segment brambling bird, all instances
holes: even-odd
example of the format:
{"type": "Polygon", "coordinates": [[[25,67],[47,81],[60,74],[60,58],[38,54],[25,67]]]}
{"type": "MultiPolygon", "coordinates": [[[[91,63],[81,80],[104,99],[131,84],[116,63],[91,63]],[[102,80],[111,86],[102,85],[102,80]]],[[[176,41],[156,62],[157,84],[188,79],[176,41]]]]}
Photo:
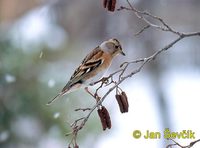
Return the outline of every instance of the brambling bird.
{"type": "Polygon", "coordinates": [[[76,90],[81,87],[85,85],[85,86],[93,84],[95,82],[100,79],[109,67],[114,57],[120,54],[124,55],[125,57],[125,54],[122,50],[122,48],[119,41],[116,39],[110,39],[106,41],[105,41],[90,52],[84,59],[80,65],[75,71],[68,82],[64,87],[61,92],[50,101],[46,104],[49,105],[53,102],[58,98],[64,95],[76,90]]]}

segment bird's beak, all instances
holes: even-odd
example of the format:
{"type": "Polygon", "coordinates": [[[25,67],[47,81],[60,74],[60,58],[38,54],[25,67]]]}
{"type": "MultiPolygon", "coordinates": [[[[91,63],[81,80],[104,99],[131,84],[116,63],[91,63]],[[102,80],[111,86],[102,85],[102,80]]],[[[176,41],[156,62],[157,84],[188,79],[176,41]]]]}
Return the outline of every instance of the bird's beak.
{"type": "Polygon", "coordinates": [[[125,55],[125,54],[122,50],[121,53],[124,57],[125,55]]]}

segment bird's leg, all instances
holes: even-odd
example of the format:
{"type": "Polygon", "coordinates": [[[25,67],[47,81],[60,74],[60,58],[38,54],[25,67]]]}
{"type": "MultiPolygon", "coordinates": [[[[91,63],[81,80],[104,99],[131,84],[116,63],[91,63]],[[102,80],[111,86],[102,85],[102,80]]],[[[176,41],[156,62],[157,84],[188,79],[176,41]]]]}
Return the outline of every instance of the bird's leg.
{"type": "Polygon", "coordinates": [[[91,86],[92,86],[100,82],[104,83],[102,84],[107,84],[109,82],[108,78],[110,77],[104,77],[99,80],[95,82],[88,84],[91,86]]]}
{"type": "Polygon", "coordinates": [[[104,77],[101,79],[102,83],[107,84],[109,81],[109,77],[104,77]]]}

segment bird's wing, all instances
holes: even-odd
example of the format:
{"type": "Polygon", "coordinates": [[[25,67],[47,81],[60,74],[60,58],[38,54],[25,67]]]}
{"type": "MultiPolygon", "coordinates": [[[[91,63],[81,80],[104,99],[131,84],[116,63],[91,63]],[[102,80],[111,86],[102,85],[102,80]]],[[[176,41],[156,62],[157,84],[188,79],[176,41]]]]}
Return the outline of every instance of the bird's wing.
{"type": "Polygon", "coordinates": [[[92,71],[98,67],[103,63],[103,59],[102,56],[104,52],[99,48],[99,46],[97,47],[90,53],[86,56],[80,65],[75,71],[71,77],[69,81],[66,85],[62,90],[62,92],[66,90],[67,89],[69,89],[69,87],[75,85],[73,84],[79,83],[77,82],[83,83],[83,78],[92,71]]]}

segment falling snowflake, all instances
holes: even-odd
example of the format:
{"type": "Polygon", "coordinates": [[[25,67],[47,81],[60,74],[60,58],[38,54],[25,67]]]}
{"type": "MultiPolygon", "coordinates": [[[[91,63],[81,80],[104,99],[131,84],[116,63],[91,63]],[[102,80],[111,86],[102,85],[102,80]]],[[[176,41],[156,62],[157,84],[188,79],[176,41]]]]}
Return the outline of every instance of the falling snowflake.
{"type": "Polygon", "coordinates": [[[6,82],[8,83],[12,83],[16,81],[16,77],[10,74],[6,74],[5,77],[6,82]]]}
{"type": "Polygon", "coordinates": [[[56,120],[60,115],[60,114],[61,113],[57,112],[56,113],[55,112],[53,116],[56,120]]]}
{"type": "Polygon", "coordinates": [[[52,88],[53,87],[55,86],[55,80],[51,79],[48,81],[48,87],[52,88]]]}
{"type": "Polygon", "coordinates": [[[2,142],[6,141],[9,137],[10,135],[8,131],[2,131],[4,132],[0,132],[0,142],[2,142]]]}

